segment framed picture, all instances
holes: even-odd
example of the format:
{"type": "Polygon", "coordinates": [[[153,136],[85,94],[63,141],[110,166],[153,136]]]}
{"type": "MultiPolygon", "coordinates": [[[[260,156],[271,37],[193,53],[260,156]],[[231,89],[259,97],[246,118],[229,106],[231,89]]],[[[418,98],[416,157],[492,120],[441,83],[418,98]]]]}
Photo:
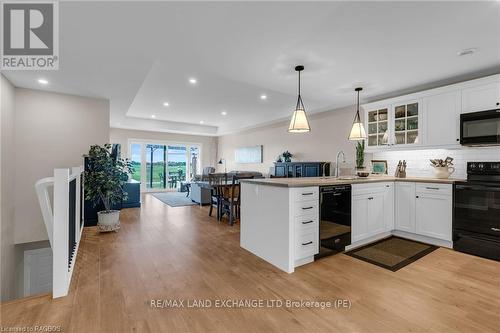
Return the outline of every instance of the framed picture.
{"type": "Polygon", "coordinates": [[[263,146],[261,145],[256,145],[258,146],[240,147],[235,150],[235,162],[238,163],[244,163],[248,164],[253,163],[262,163],[263,161],[263,146]]]}
{"type": "Polygon", "coordinates": [[[387,160],[371,160],[372,166],[372,171],[370,171],[374,174],[388,174],[387,160]]]}

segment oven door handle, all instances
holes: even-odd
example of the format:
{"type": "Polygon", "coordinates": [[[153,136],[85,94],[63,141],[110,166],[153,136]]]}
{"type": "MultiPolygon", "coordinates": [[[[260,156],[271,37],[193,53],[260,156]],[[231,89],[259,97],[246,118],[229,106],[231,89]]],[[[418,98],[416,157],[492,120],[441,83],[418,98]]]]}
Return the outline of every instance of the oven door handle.
{"type": "Polygon", "coordinates": [[[459,190],[470,190],[483,191],[487,191],[500,192],[500,187],[479,186],[478,185],[474,186],[468,185],[456,185],[456,189],[459,190]]]}

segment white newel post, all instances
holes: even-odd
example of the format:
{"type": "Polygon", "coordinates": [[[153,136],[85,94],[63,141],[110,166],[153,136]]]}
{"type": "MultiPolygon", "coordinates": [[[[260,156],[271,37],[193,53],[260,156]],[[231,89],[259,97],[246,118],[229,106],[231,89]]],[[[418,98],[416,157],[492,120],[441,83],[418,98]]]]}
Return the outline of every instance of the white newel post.
{"type": "Polygon", "coordinates": [[[53,252],[53,298],[55,298],[67,295],[69,287],[68,247],[69,237],[69,226],[68,222],[69,218],[69,169],[54,169],[54,209],[53,242],[52,246],[53,252]]]}

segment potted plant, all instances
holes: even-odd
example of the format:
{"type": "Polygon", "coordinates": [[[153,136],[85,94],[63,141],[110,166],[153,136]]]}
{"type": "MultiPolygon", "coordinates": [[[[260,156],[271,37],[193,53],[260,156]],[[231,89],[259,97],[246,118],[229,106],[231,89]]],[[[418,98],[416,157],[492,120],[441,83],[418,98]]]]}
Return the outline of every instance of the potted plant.
{"type": "Polygon", "coordinates": [[[286,152],[282,153],[282,155],[284,159],[285,162],[291,162],[291,158],[293,157],[293,153],[292,155],[289,151],[284,151],[286,152]]]}
{"type": "Polygon", "coordinates": [[[87,169],[84,174],[85,199],[92,201],[96,205],[102,202],[106,210],[98,212],[98,227],[100,231],[115,231],[120,228],[119,214],[120,210],[112,210],[112,205],[117,203],[126,198],[127,193],[123,191],[123,186],[132,170],[131,164],[128,159],[114,158],[111,154],[111,144],[105,144],[104,146],[94,145],[90,148],[87,158],[88,158],[87,169]]]}
{"type": "Polygon", "coordinates": [[[365,144],[364,140],[363,140],[356,142],[356,168],[359,169],[364,169],[364,157],[365,144]]]}

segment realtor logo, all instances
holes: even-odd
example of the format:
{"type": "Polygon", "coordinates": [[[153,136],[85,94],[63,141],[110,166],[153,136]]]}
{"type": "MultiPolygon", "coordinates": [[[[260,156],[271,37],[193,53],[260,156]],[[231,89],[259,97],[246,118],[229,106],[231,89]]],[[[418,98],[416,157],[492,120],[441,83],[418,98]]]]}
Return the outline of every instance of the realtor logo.
{"type": "Polygon", "coordinates": [[[0,68],[3,70],[58,70],[58,3],[55,1],[41,1],[37,2],[17,1],[3,1],[1,5],[2,30],[0,34],[2,39],[1,44],[1,55],[0,68]]]}

